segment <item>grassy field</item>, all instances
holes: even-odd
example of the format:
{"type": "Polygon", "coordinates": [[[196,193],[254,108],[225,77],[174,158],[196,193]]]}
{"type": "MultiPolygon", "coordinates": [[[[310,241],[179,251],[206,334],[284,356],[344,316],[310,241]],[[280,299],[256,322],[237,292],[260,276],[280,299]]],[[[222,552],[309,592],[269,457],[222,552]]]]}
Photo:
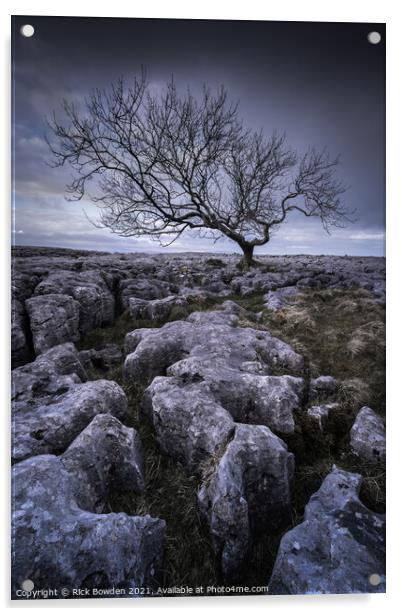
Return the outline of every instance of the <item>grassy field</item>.
{"type": "MultiPolygon", "coordinates": [[[[305,505],[334,464],[363,475],[361,498],[368,507],[381,513],[385,508],[385,467],[364,464],[348,451],[349,431],[358,410],[364,405],[368,405],[381,415],[385,416],[385,309],[377,304],[369,293],[361,289],[343,290],[305,291],[294,297],[287,307],[276,312],[264,310],[262,294],[246,298],[235,297],[210,299],[205,303],[194,302],[186,309],[172,312],[169,321],[184,318],[193,310],[210,309],[226,299],[232,299],[248,310],[250,315],[241,321],[241,326],[267,330],[291,344],[305,359],[305,378],[330,375],[337,379],[339,408],[332,416],[328,431],[323,437],[306,418],[307,400],[297,416],[297,431],[295,439],[287,439],[289,447],[295,454],[297,466],[295,482],[292,526],[301,522],[305,505]]],[[[216,584],[220,578],[207,532],[198,516],[196,502],[199,480],[186,474],[182,466],[163,455],[159,450],[151,428],[139,419],[138,406],[145,384],[139,389],[123,383],[120,366],[107,372],[93,371],[89,378],[108,378],[116,381],[123,387],[129,400],[130,424],[139,431],[144,446],[146,462],[146,490],[140,497],[133,494],[113,495],[108,505],[109,511],[124,511],[131,515],[148,514],[165,519],[167,526],[165,564],[162,579],[158,582],[164,586],[186,584],[193,586],[216,584]]],[[[274,561],[277,548],[284,530],[279,534],[267,534],[257,538],[242,578],[242,584],[257,585],[267,584],[274,561]]],[[[118,318],[113,326],[91,332],[78,345],[80,349],[100,348],[112,342],[123,347],[125,334],[139,327],[152,327],[152,322],[133,321],[127,312],[118,318]]]]}

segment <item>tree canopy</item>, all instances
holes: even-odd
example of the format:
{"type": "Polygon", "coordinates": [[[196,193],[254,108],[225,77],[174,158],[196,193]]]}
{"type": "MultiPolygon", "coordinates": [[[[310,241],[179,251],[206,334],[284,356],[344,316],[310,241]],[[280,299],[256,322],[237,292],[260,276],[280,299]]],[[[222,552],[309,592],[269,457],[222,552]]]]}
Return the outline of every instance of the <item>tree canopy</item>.
{"type": "Polygon", "coordinates": [[[188,229],[214,239],[225,236],[237,243],[243,251],[246,264],[251,265],[254,247],[264,245],[292,211],[297,211],[308,217],[319,218],[327,232],[333,226],[342,226],[350,220],[350,212],[341,199],[346,188],[336,175],[339,158],[331,158],[326,150],[318,151],[311,147],[301,155],[289,147],[285,135],[274,132],[270,136],[248,130],[239,116],[238,105],[229,102],[227,92],[222,86],[216,93],[205,87],[201,97],[196,97],[188,90],[180,92],[172,78],[162,93],[154,92],[143,73],[127,85],[122,77],[108,90],[95,90],[80,105],[63,101],[64,117],[60,122],[55,115],[49,120],[50,134],[48,141],[56,166],[70,165],[74,171],[73,180],[67,188],[70,198],[79,200],[88,194],[88,183],[97,178],[95,194],[89,196],[100,208],[99,224],[124,237],[150,236],[164,245],[170,244],[188,229]]]}

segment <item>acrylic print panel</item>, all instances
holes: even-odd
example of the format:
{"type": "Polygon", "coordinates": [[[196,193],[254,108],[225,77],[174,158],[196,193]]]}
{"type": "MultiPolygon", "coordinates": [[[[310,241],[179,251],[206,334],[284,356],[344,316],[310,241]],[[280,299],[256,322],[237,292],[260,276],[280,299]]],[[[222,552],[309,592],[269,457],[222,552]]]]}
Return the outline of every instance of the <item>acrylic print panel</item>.
{"type": "Polygon", "coordinates": [[[377,24],[258,22],[37,17],[19,16],[12,19],[13,113],[12,382],[12,599],[260,594],[370,593],[385,592],[385,419],[384,100],[385,25],[377,24]]]}

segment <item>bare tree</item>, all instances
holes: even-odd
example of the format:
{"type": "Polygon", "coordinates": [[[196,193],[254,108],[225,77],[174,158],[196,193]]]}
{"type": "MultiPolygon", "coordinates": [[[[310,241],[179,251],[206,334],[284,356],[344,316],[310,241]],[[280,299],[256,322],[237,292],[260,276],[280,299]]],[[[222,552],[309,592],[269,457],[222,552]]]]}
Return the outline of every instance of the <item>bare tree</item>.
{"type": "Polygon", "coordinates": [[[162,94],[153,92],[142,73],[127,89],[122,78],[108,91],[95,90],[85,102],[82,110],[64,100],[65,121],[60,123],[55,116],[49,121],[52,137],[48,142],[53,153],[56,167],[69,163],[75,171],[74,179],[67,189],[72,199],[81,199],[88,191],[88,184],[94,177],[98,179],[96,190],[91,197],[101,209],[99,224],[122,236],[150,236],[164,245],[170,244],[186,230],[193,230],[203,236],[217,239],[225,235],[241,247],[247,268],[252,262],[254,247],[266,244],[274,231],[292,211],[299,211],[307,217],[319,218],[327,232],[331,226],[341,226],[348,221],[348,209],[340,202],[345,186],[334,176],[338,159],[332,160],[325,151],[319,153],[312,149],[300,156],[286,145],[285,136],[274,133],[267,139],[262,133],[248,132],[239,118],[237,106],[229,103],[226,90],[222,88],[215,94],[205,88],[199,100],[188,91],[180,94],[172,78],[162,94]]]}

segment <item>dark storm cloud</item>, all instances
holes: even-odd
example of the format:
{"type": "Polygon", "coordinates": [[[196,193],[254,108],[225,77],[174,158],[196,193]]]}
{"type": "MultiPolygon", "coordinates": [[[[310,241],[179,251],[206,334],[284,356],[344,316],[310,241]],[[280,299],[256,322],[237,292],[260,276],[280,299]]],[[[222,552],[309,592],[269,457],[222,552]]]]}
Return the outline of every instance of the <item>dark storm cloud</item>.
{"type": "MultiPolygon", "coordinates": [[[[377,24],[347,24],[121,19],[16,17],[13,23],[13,44],[15,148],[15,238],[18,243],[70,245],[95,248],[157,250],[155,242],[122,240],[104,230],[93,229],[82,212],[82,207],[64,203],[64,187],[70,171],[47,168],[48,153],[43,138],[45,116],[58,109],[62,98],[80,101],[94,87],[106,87],[123,73],[127,78],[145,66],[149,79],[155,87],[162,87],[173,73],[180,87],[188,86],[197,93],[205,82],[213,87],[224,84],[239,107],[246,124],[269,133],[274,129],[286,131],[291,145],[303,151],[308,145],[327,146],[332,154],[341,154],[341,177],[350,186],[346,198],[358,217],[355,224],[328,237],[319,225],[294,217],[262,251],[356,254],[382,254],[384,225],[384,86],[385,26],[377,24]],[[31,38],[21,37],[19,29],[23,23],[33,23],[36,34],[31,38]],[[384,40],[378,45],[369,45],[367,35],[370,30],[379,30],[384,40]]],[[[226,240],[217,244],[183,237],[175,249],[232,250],[236,247],[226,240]]],[[[94,217],[96,212],[90,204],[84,204],[94,217]]]]}

